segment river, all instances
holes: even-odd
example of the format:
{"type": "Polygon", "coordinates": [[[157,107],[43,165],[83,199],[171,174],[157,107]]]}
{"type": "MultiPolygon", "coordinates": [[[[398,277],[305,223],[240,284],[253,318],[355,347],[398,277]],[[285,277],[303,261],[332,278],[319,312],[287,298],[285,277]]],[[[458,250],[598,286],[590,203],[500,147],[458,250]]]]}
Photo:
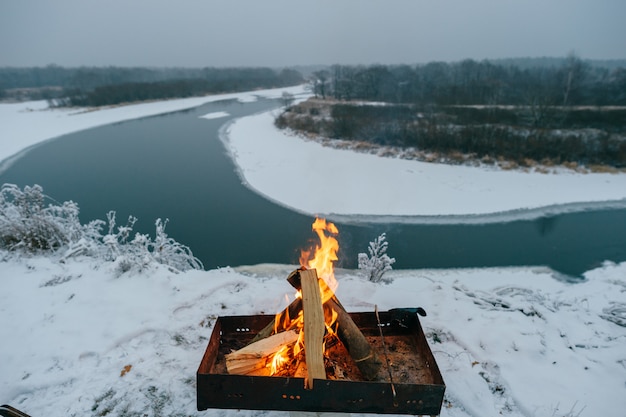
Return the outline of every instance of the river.
{"type": "MultiPolygon", "coordinates": [[[[297,263],[299,252],[312,239],[311,224],[314,218],[290,210],[266,199],[244,186],[219,137],[219,129],[230,120],[281,106],[278,100],[260,99],[256,102],[220,101],[183,111],[113,124],[66,135],[32,148],[0,175],[0,183],[13,183],[20,186],[40,184],[46,194],[58,201],[74,200],[81,208],[81,222],[104,218],[109,210],[116,210],[118,224],[123,224],[130,214],[137,217],[136,231],[154,235],[154,220],[169,218],[166,231],[171,237],[188,246],[207,268],[265,263],[297,263]],[[227,112],[229,116],[213,119],[203,119],[198,117],[211,112],[227,112]]],[[[403,223],[401,219],[378,223],[339,222],[340,238],[340,267],[355,268],[358,253],[367,251],[368,243],[385,231],[389,244],[389,255],[397,259],[394,268],[439,268],[546,265],[563,274],[575,277],[607,260],[626,261],[626,209],[608,209],[548,216],[536,219],[474,225],[461,224],[425,225],[403,223]]]]}

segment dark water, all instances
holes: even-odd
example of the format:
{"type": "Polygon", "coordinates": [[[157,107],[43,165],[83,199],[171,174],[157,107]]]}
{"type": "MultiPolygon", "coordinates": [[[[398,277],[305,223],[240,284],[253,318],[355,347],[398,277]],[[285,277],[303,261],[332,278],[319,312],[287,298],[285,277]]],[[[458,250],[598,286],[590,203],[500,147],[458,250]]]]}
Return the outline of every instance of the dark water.
{"type": "MultiPolygon", "coordinates": [[[[252,103],[229,101],[212,103],[190,110],[109,125],[64,136],[32,149],[0,175],[0,183],[14,183],[20,186],[38,184],[44,188],[44,192],[58,201],[73,200],[80,205],[82,222],[104,218],[109,210],[116,210],[119,225],[131,214],[139,218],[134,230],[154,235],[154,222],[157,218],[170,219],[166,230],[171,237],[190,247],[207,268],[262,263],[297,263],[299,252],[313,236],[310,228],[313,218],[289,210],[263,198],[243,186],[218,136],[218,129],[229,120],[279,106],[279,101],[263,100],[252,103]],[[205,113],[227,111],[230,117],[209,120],[197,118],[205,113]]],[[[340,231],[341,266],[355,268],[357,252],[365,252],[369,241],[386,231],[390,256],[397,258],[393,268],[436,268],[529,265],[547,265],[563,273],[576,276],[606,260],[626,261],[626,210],[597,210],[538,219],[481,225],[411,225],[396,223],[358,225],[337,223],[340,231]]]]}

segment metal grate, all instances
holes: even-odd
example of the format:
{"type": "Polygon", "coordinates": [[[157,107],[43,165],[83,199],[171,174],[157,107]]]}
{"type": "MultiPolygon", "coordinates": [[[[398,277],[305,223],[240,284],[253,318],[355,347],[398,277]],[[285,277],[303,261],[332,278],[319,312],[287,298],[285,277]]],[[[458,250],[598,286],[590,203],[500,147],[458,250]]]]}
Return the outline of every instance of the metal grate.
{"type": "Polygon", "coordinates": [[[374,347],[382,354],[384,348],[389,355],[390,366],[383,365],[376,382],[366,381],[361,377],[357,367],[350,364],[351,359],[342,346],[337,346],[335,355],[343,356],[347,367],[346,379],[316,380],[312,390],[304,389],[304,378],[291,377],[230,375],[225,370],[224,355],[245,345],[254,335],[271,321],[274,316],[265,315],[218,317],[204,356],[197,372],[197,409],[202,410],[211,408],[297,411],[432,415],[440,414],[445,389],[445,385],[414,309],[395,309],[388,312],[379,312],[380,326],[375,313],[349,313],[352,319],[374,347]],[[384,333],[384,347],[381,338],[381,329],[384,333]]]}

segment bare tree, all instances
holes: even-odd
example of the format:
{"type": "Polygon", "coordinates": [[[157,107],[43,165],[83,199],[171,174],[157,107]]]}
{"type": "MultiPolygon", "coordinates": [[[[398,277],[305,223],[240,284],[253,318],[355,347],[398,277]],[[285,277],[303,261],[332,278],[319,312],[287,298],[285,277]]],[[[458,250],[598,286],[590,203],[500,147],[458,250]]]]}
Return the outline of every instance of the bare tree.
{"type": "Polygon", "coordinates": [[[281,96],[281,101],[284,107],[288,107],[293,103],[295,99],[294,95],[286,91],[284,91],[281,96]]]}
{"type": "Polygon", "coordinates": [[[587,66],[581,59],[576,56],[574,52],[570,52],[567,57],[563,69],[564,76],[563,97],[563,107],[571,104],[573,95],[578,92],[585,80],[586,74],[588,70],[587,66]]]}
{"type": "Polygon", "coordinates": [[[321,70],[313,72],[313,90],[316,97],[321,96],[323,100],[326,98],[327,88],[329,81],[330,73],[326,70],[321,70]]]}

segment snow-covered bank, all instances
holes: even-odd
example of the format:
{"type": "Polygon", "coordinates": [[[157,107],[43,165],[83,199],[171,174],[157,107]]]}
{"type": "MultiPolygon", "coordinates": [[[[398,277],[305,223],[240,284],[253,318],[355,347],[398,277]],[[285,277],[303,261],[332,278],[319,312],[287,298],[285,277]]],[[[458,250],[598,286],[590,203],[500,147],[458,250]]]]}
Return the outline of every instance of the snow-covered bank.
{"type": "Polygon", "coordinates": [[[196,107],[209,102],[232,99],[236,99],[245,102],[254,101],[257,96],[275,98],[280,98],[285,91],[298,96],[304,92],[304,86],[262,90],[240,93],[225,94],[116,106],[95,109],[75,108],[50,109],[46,101],[38,101],[18,103],[0,103],[0,173],[6,168],[8,163],[25,150],[32,146],[47,140],[66,134],[90,128],[127,120],[156,115],[196,107]]]}
{"type": "MultiPolygon", "coordinates": [[[[476,221],[476,216],[497,213],[500,220],[523,217],[531,210],[537,216],[544,215],[544,209],[550,212],[580,210],[592,206],[626,207],[626,173],[614,174],[603,173],[583,174],[564,170],[557,174],[528,173],[519,171],[505,171],[492,168],[449,165],[389,158],[326,147],[279,130],[273,124],[272,111],[236,120],[225,132],[223,136],[242,175],[249,186],[269,198],[301,212],[335,218],[346,215],[377,216],[430,216],[430,218],[414,220],[436,222],[439,216],[473,216],[467,221],[476,221]]],[[[439,221],[446,222],[464,220],[442,217],[439,221]]],[[[477,221],[489,221],[483,217],[477,221]]]]}
{"type": "MultiPolygon", "coordinates": [[[[272,314],[284,307],[293,291],[285,279],[295,265],[264,265],[174,274],[159,266],[142,274],[117,276],[110,264],[90,259],[71,259],[64,265],[42,258],[5,258],[1,265],[0,317],[1,339],[0,403],[11,404],[34,416],[161,415],[217,416],[230,415],[288,415],[284,413],[245,412],[214,410],[195,412],[195,374],[217,315],[272,314]]],[[[381,309],[422,306],[429,314],[421,320],[448,389],[441,416],[588,416],[621,417],[626,406],[626,286],[623,281],[626,264],[609,264],[587,273],[585,282],[573,285],[553,279],[551,270],[539,268],[391,271],[392,284],[374,284],[361,277],[357,271],[339,271],[338,296],[349,311],[373,311],[375,304],[381,309]]]]}
{"type": "MultiPolygon", "coordinates": [[[[338,220],[352,215],[368,221],[389,221],[385,216],[404,216],[406,221],[439,223],[505,221],[510,219],[603,207],[626,208],[626,174],[583,174],[564,170],[558,174],[527,173],[519,171],[506,171],[485,167],[458,166],[388,158],[325,147],[279,130],[273,124],[273,113],[267,112],[237,120],[224,131],[223,137],[246,183],[254,190],[281,204],[308,214],[320,214],[338,220]]],[[[258,96],[278,98],[285,92],[301,97],[307,96],[304,86],[164,101],[90,110],[86,109],[49,109],[45,101],[0,105],[0,173],[30,147],[61,135],[111,123],[190,108],[212,101],[235,99],[243,102],[255,100],[258,96]]],[[[207,118],[227,117],[226,112],[215,112],[203,116],[207,118]]]]}

